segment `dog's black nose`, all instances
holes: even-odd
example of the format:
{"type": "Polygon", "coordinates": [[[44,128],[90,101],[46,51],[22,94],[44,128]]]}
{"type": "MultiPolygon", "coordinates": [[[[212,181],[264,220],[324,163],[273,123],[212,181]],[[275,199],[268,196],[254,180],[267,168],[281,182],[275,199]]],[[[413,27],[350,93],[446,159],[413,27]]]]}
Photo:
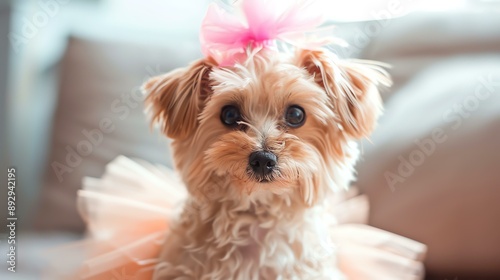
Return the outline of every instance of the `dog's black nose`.
{"type": "Polygon", "coordinates": [[[249,165],[252,169],[255,174],[262,177],[266,175],[270,174],[275,167],[277,162],[277,158],[275,154],[271,152],[265,151],[257,151],[252,153],[251,153],[249,157],[249,165]]]}

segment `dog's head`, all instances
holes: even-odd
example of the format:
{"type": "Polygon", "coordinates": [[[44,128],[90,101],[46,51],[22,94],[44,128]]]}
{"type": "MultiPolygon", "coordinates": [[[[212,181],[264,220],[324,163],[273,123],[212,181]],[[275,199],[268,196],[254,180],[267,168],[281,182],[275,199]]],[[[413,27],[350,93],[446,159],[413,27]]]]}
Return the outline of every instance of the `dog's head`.
{"type": "Polygon", "coordinates": [[[249,57],[244,63],[231,67],[219,67],[210,59],[200,60],[188,67],[151,79],[144,86],[154,121],[160,123],[166,135],[174,140],[173,145],[175,161],[191,193],[197,197],[223,197],[227,199],[273,195],[298,198],[307,206],[312,205],[336,184],[348,184],[335,176],[351,179],[352,174],[337,174],[339,169],[351,171],[354,155],[351,145],[353,141],[368,135],[372,131],[381,108],[381,102],[377,87],[378,83],[388,85],[390,81],[385,71],[372,62],[339,60],[327,50],[300,50],[293,57],[269,51],[261,51],[249,57]]]}

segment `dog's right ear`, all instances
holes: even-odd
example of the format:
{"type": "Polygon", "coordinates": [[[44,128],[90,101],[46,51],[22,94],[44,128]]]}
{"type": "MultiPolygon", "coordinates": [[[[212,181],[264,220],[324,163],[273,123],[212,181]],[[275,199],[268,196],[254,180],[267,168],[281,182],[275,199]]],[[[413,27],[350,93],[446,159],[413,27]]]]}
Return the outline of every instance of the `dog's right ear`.
{"type": "Polygon", "coordinates": [[[152,122],[158,122],[161,126],[164,133],[169,137],[173,139],[183,139],[193,133],[198,125],[198,116],[202,109],[207,99],[211,95],[212,91],[209,79],[209,74],[211,70],[215,65],[210,59],[202,59],[185,68],[177,69],[169,73],[152,78],[143,85],[143,92],[147,95],[145,100],[147,108],[151,110],[152,118],[152,122]]]}

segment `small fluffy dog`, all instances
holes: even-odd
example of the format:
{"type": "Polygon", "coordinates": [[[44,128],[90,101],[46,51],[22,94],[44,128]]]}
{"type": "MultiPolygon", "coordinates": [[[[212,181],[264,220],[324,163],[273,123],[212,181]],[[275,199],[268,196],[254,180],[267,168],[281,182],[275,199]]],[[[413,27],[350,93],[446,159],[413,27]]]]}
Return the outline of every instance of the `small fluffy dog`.
{"type": "Polygon", "coordinates": [[[172,147],[176,166],[190,194],[179,219],[173,222],[155,273],[154,279],[344,279],[336,267],[335,248],[329,233],[336,223],[330,204],[336,190],[346,189],[353,178],[353,166],[358,156],[357,140],[368,135],[372,131],[381,110],[381,101],[377,85],[390,86],[390,79],[380,63],[357,60],[341,60],[327,49],[309,50],[298,50],[293,55],[263,49],[251,52],[243,62],[230,67],[218,67],[213,59],[207,58],[197,61],[188,67],[152,79],[145,84],[144,88],[154,121],[158,122],[167,136],[173,139],[172,147]]]}

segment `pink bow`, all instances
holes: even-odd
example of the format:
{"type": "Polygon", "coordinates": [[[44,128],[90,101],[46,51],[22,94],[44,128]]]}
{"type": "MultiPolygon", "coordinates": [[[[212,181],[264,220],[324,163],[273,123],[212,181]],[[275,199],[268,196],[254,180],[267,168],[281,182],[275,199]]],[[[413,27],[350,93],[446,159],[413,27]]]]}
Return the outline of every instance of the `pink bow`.
{"type": "Polygon", "coordinates": [[[210,5],[202,24],[200,36],[202,51],[205,56],[214,58],[220,67],[231,66],[245,58],[247,48],[275,48],[277,39],[297,46],[304,37],[305,32],[311,31],[323,22],[323,18],[320,7],[313,5],[313,1],[303,0],[242,0],[237,3],[239,8],[234,12],[242,14],[239,16],[229,13],[214,3],[210,5]]]}

